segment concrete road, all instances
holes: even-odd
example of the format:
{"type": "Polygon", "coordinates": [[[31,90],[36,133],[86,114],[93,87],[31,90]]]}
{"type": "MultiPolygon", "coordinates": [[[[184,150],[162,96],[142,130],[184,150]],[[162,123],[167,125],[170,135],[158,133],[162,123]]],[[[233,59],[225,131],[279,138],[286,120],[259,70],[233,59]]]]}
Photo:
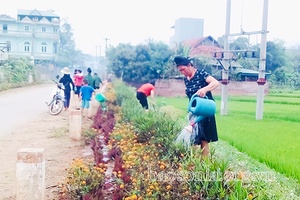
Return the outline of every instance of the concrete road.
{"type": "Polygon", "coordinates": [[[1,92],[0,93],[0,136],[4,136],[8,134],[13,134],[14,130],[18,128],[18,127],[38,118],[44,113],[48,113],[48,107],[45,102],[49,102],[51,99],[51,93],[56,87],[55,83],[51,84],[45,84],[13,89],[1,92]]]}

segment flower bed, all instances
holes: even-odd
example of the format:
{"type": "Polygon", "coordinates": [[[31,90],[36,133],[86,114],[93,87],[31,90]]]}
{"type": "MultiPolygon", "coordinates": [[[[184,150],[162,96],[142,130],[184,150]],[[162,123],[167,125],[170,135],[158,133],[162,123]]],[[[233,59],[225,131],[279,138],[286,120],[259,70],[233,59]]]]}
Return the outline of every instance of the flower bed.
{"type": "Polygon", "coordinates": [[[264,180],[246,177],[243,169],[233,171],[225,157],[217,156],[213,147],[209,157],[202,158],[200,148],[187,148],[187,147],[173,142],[181,128],[181,124],[156,108],[149,112],[145,112],[139,105],[136,100],[132,89],[121,84],[114,86],[110,84],[105,93],[107,100],[107,107],[105,111],[100,106],[95,116],[93,124],[86,140],[91,140],[86,144],[90,144],[93,151],[93,159],[83,162],[74,161],[67,170],[68,174],[65,184],[62,186],[61,199],[83,199],[87,200],[100,199],[118,200],[151,199],[248,199],[280,199],[280,192],[274,193],[267,191],[271,188],[261,186],[266,184],[268,180],[264,180]]]}

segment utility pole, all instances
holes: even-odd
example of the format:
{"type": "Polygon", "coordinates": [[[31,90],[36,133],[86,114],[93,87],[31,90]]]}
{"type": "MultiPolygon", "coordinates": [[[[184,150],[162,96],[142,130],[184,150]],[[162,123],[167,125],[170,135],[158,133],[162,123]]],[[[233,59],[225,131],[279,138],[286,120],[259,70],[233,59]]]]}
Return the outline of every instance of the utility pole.
{"type": "Polygon", "coordinates": [[[108,46],[107,46],[109,38],[104,38],[105,42],[105,57],[107,53],[107,50],[108,46]]]}
{"type": "Polygon", "coordinates": [[[231,0],[227,0],[226,22],[225,30],[224,47],[224,62],[222,63],[223,67],[222,72],[222,79],[221,83],[222,83],[221,103],[221,115],[227,115],[228,99],[228,88],[229,78],[228,80],[229,58],[230,53],[229,50],[229,44],[228,39],[230,32],[230,25],[231,5],[231,0]]]}
{"type": "Polygon", "coordinates": [[[266,55],[267,32],[268,12],[268,0],[264,0],[263,11],[262,29],[261,38],[260,53],[259,72],[259,76],[257,81],[258,87],[257,95],[256,112],[256,118],[257,120],[261,120],[263,117],[263,112],[264,92],[264,86],[266,82],[265,75],[266,55]]]}
{"type": "Polygon", "coordinates": [[[97,70],[99,69],[99,67],[100,63],[99,65],[101,58],[101,46],[100,45],[96,45],[96,57],[95,61],[97,70]],[[100,49],[100,53],[98,57],[98,47],[100,49]],[[99,56],[99,60],[98,58],[99,56]]]}
{"type": "MultiPolygon", "coordinates": [[[[107,56],[108,42],[109,38],[104,38],[105,42],[105,58],[104,59],[106,64],[105,65],[107,65],[108,60],[107,62],[107,56]]],[[[107,66],[105,66],[105,70],[104,68],[105,72],[104,70],[105,76],[107,80],[107,66]]]]}
{"type": "Polygon", "coordinates": [[[101,57],[101,47],[102,46],[98,45],[96,47],[96,59],[98,56],[98,47],[99,49],[99,57],[101,57]]]}
{"type": "Polygon", "coordinates": [[[230,64],[230,53],[232,52],[229,47],[229,39],[228,41],[229,36],[249,35],[256,34],[261,34],[260,56],[259,71],[259,76],[257,81],[258,87],[257,97],[256,110],[256,120],[262,119],[263,112],[264,90],[264,86],[266,82],[265,75],[266,53],[267,33],[268,33],[267,29],[268,5],[268,0],[264,0],[263,17],[262,26],[262,30],[260,31],[245,32],[243,31],[240,33],[236,33],[230,34],[230,20],[231,0],[227,0],[226,24],[225,30],[224,41],[224,59],[217,59],[221,64],[223,68],[222,71],[222,82],[221,80],[222,85],[221,108],[221,115],[227,115],[227,111],[228,91],[227,84],[229,83],[228,76],[228,71],[230,64]]]}

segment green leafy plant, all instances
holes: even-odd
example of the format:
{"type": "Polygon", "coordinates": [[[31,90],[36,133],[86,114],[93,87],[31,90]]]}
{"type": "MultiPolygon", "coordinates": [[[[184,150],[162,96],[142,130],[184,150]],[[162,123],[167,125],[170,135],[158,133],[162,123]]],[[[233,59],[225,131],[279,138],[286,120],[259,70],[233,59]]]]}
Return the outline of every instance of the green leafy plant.
{"type": "Polygon", "coordinates": [[[62,185],[61,194],[62,197],[68,196],[72,199],[79,199],[83,197],[85,195],[100,187],[101,189],[103,182],[104,178],[106,169],[107,169],[107,165],[103,164],[95,165],[92,160],[75,159],[67,170],[67,174],[64,185],[63,183],[62,185]]]}

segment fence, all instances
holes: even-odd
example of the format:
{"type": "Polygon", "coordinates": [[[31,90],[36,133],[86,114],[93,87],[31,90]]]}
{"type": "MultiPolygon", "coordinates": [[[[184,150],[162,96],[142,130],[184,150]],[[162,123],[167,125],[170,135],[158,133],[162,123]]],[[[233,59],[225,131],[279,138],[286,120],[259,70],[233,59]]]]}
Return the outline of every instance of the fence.
{"type": "MultiPolygon", "coordinates": [[[[156,95],[161,96],[170,97],[174,97],[179,96],[177,97],[182,97],[186,96],[185,92],[185,88],[184,81],[180,79],[169,79],[161,80],[161,79],[156,81],[156,95]]],[[[231,95],[255,95],[257,94],[257,90],[258,84],[255,82],[246,82],[248,81],[238,82],[233,81],[228,83],[228,94],[231,95]]],[[[222,84],[220,82],[220,85],[213,92],[214,95],[221,95],[222,88],[222,84]]],[[[268,81],[265,85],[265,94],[268,94],[270,85],[268,81]]]]}

